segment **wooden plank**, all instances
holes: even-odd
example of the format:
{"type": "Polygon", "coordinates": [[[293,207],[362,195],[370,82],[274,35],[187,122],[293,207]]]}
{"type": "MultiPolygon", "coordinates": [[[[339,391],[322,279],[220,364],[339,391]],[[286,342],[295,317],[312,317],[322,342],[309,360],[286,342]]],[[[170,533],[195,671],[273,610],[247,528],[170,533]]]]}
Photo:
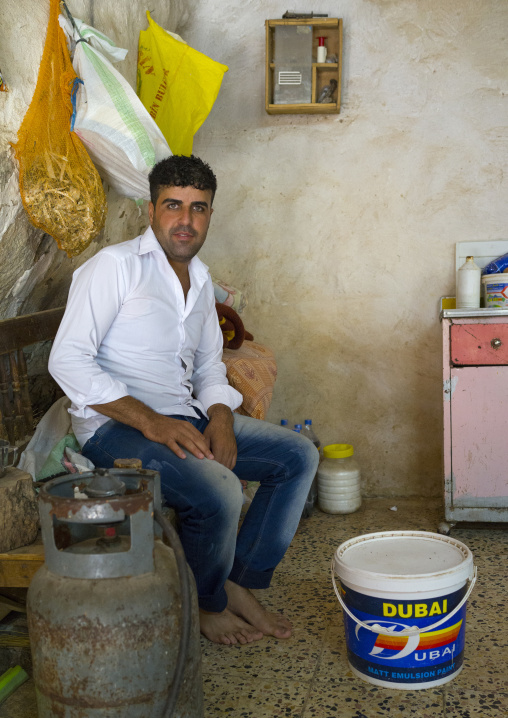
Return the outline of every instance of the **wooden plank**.
{"type": "Polygon", "coordinates": [[[20,349],[40,341],[44,341],[53,339],[57,331],[64,313],[65,307],[59,307],[59,308],[47,310],[28,315],[20,316],[0,321],[0,355],[20,349]]]}
{"type": "Polygon", "coordinates": [[[338,27],[338,53],[337,51],[339,65],[338,70],[338,74],[337,103],[337,113],[340,113],[341,101],[342,75],[342,65],[343,43],[343,20],[339,18],[338,27]]]}
{"type": "Polygon", "coordinates": [[[300,18],[284,19],[266,20],[265,23],[270,27],[289,25],[304,25],[321,26],[328,28],[337,27],[339,23],[339,19],[335,18],[316,18],[300,18]]]}
{"type": "Polygon", "coordinates": [[[38,544],[35,544],[8,552],[0,554],[0,587],[25,588],[29,586],[31,580],[36,572],[44,563],[44,548],[42,543],[38,544]]]}
{"type": "Polygon", "coordinates": [[[337,113],[337,103],[309,103],[307,104],[291,104],[286,105],[278,104],[270,104],[267,109],[267,114],[324,114],[337,113]]]}
{"type": "Polygon", "coordinates": [[[273,73],[272,68],[275,66],[270,61],[272,54],[272,38],[269,27],[268,21],[265,22],[266,34],[265,65],[265,109],[267,110],[273,96],[273,73]]]}

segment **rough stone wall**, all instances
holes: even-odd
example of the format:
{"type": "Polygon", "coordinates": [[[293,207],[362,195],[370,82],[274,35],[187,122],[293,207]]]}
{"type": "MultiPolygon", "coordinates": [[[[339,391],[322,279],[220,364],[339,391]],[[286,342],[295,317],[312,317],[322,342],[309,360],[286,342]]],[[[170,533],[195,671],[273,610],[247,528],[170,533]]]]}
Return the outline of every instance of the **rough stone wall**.
{"type": "Polygon", "coordinates": [[[211,231],[202,254],[218,275],[246,290],[250,302],[244,314],[247,329],[275,350],[279,371],[269,420],[312,418],[323,443],[352,442],[363,473],[365,492],[371,495],[428,495],[442,493],[442,393],[439,297],[454,294],[455,242],[508,238],[507,163],[508,74],[506,59],[508,4],[503,0],[358,0],[299,4],[295,10],[325,13],[344,19],[343,90],[339,116],[267,115],[264,109],[265,18],[280,18],[288,8],[286,1],[202,0],[195,7],[185,38],[194,46],[230,67],[214,109],[196,138],[194,149],[217,169],[219,185],[211,231]]]}
{"type": "MultiPolygon", "coordinates": [[[[132,238],[145,229],[147,222],[146,205],[140,208],[131,200],[119,197],[115,191],[107,188],[108,214],[104,230],[81,255],[70,260],[53,239],[31,225],[22,206],[19,190],[16,163],[9,143],[16,141],[18,129],[29,105],[35,88],[49,14],[49,0],[3,0],[0,30],[0,67],[10,92],[0,94],[0,263],[0,319],[63,305],[66,299],[72,272],[105,245],[132,238]]],[[[147,28],[146,5],[137,1],[119,0],[104,2],[97,0],[69,0],[68,7],[74,16],[99,29],[129,51],[126,59],[116,66],[135,88],[139,30],[147,28]]],[[[165,28],[177,32],[181,30],[188,16],[186,0],[155,0],[150,5],[151,16],[165,28]]]]}

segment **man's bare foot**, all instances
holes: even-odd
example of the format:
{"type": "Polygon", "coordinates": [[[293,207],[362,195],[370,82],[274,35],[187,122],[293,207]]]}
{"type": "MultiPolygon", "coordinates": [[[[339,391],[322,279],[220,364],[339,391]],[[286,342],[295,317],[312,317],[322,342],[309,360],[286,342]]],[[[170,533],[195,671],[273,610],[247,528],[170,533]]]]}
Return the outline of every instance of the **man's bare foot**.
{"type": "Polygon", "coordinates": [[[278,613],[270,613],[264,609],[253,594],[247,589],[227,579],[225,586],[228,597],[228,608],[235,614],[241,617],[254,627],[260,630],[265,635],[271,635],[278,638],[290,638],[292,631],[292,625],[285,617],[278,613]]]}
{"type": "Polygon", "coordinates": [[[211,641],[225,645],[244,644],[259,640],[263,637],[263,632],[246,622],[227,608],[219,613],[208,612],[201,610],[199,611],[200,619],[200,631],[211,641]]]}

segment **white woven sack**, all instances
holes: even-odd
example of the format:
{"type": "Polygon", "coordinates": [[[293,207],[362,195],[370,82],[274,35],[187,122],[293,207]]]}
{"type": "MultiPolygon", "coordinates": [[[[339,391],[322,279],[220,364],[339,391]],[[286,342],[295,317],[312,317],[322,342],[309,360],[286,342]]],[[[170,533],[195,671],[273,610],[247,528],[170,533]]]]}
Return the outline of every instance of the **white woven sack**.
{"type": "Polygon", "coordinates": [[[154,164],[172,154],[162,133],[127,81],[99,51],[85,42],[77,42],[74,53],[73,66],[76,73],[83,83],[77,91],[73,130],[81,139],[103,179],[121,195],[135,199],[150,199],[148,175],[154,164]]]}

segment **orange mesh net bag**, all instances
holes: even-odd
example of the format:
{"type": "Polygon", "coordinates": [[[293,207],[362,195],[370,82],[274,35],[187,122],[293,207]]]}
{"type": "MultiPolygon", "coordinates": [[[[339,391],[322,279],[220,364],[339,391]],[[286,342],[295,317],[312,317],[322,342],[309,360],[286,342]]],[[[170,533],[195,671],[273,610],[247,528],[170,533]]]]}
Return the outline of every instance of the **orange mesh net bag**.
{"type": "Polygon", "coordinates": [[[64,34],[58,23],[59,0],[50,0],[50,14],[45,44],[34,95],[18,133],[18,142],[13,146],[19,165],[19,183],[22,200],[31,222],[55,239],[60,249],[64,249],[70,257],[80,254],[100,232],[104,225],[107,211],[106,199],[99,175],[80,139],[70,128],[73,109],[71,95],[79,82],[72,66],[64,34]]]}

